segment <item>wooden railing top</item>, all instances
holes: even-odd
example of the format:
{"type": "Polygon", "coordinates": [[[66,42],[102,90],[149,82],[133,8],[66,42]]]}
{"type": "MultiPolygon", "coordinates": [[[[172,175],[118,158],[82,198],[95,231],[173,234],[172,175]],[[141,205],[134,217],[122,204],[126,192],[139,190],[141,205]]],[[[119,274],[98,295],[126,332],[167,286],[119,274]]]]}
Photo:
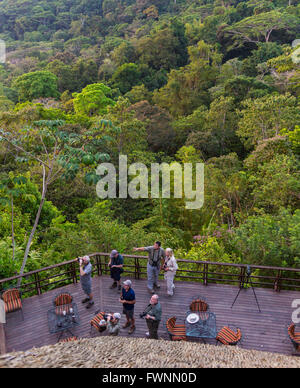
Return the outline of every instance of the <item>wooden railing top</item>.
{"type": "MultiPolygon", "coordinates": [[[[77,261],[77,259],[73,259],[67,261],[50,266],[41,268],[36,270],[25,273],[21,275],[17,275],[9,278],[0,279],[0,284],[6,282],[29,276],[46,271],[64,266],[72,263],[77,261]]],[[[200,261],[181,259],[177,259],[177,262],[205,265],[205,264],[209,265],[224,266],[240,268],[247,268],[247,264],[228,263],[222,262],[204,261],[200,261]]],[[[281,271],[296,272],[300,273],[300,268],[279,267],[274,266],[251,265],[251,269],[270,270],[281,271]]],[[[144,259],[146,260],[149,256],[143,255],[122,254],[123,257],[137,259],[144,259]]],[[[89,255],[90,257],[99,256],[110,256],[110,254],[106,252],[96,252],[98,253],[93,253],[89,255]]]]}

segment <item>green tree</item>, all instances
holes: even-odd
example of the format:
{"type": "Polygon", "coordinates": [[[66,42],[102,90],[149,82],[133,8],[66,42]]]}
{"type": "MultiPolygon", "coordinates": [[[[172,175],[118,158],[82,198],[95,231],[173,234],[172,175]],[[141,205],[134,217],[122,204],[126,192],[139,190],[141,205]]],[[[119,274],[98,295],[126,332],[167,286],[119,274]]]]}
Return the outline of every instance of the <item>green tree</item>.
{"type": "Polygon", "coordinates": [[[299,265],[299,258],[300,248],[299,244],[300,238],[300,211],[296,210],[294,214],[284,209],[277,215],[271,215],[267,214],[259,216],[250,216],[247,221],[234,231],[233,242],[235,251],[242,259],[244,263],[249,263],[258,265],[277,266],[284,266],[291,267],[299,265]]]}
{"type": "Polygon", "coordinates": [[[282,12],[279,10],[273,10],[269,12],[263,12],[257,15],[251,16],[223,29],[223,33],[233,37],[236,43],[234,44],[240,44],[246,42],[250,43],[269,42],[273,33],[276,31],[282,31],[293,34],[296,30],[299,22],[297,17],[287,12],[282,12]]]}
{"type": "MultiPolygon", "coordinates": [[[[39,170],[41,177],[41,181],[42,190],[40,196],[38,209],[35,215],[33,225],[27,241],[26,247],[20,273],[23,274],[27,261],[30,248],[37,228],[39,223],[42,211],[44,206],[49,185],[59,178],[63,176],[67,179],[76,176],[81,166],[90,165],[90,159],[87,164],[86,158],[92,156],[90,150],[93,149],[95,154],[95,148],[91,148],[93,141],[97,143],[97,137],[101,135],[96,132],[84,135],[79,132],[81,131],[69,133],[64,127],[64,122],[60,120],[42,120],[29,127],[21,128],[17,131],[9,128],[0,132],[1,137],[0,140],[8,146],[7,152],[14,152],[17,161],[27,162],[29,165],[35,164],[39,170]]],[[[98,154],[98,160],[107,160],[107,155],[103,154],[98,154]]],[[[20,277],[19,284],[22,282],[20,277]]]]}
{"type": "MultiPolygon", "coordinates": [[[[26,178],[22,177],[23,176],[18,177],[14,177],[11,172],[8,177],[3,178],[0,182],[0,190],[2,191],[2,195],[0,199],[0,203],[5,206],[6,205],[10,206],[11,216],[11,228],[12,250],[12,260],[16,259],[15,258],[15,247],[16,249],[15,240],[15,236],[14,213],[14,198],[20,196],[21,191],[18,186],[22,186],[20,184],[26,182],[26,178]]],[[[4,215],[2,212],[2,217],[4,215]]]]}
{"type": "Polygon", "coordinates": [[[118,67],[112,76],[111,80],[111,84],[113,88],[119,88],[120,92],[124,94],[131,90],[133,86],[140,84],[142,82],[141,77],[140,71],[139,70],[138,65],[137,65],[133,63],[126,63],[118,67]]]}
{"type": "Polygon", "coordinates": [[[115,105],[108,108],[108,112],[102,117],[105,119],[100,121],[99,126],[103,127],[102,132],[106,140],[106,146],[112,156],[113,161],[118,162],[118,158],[120,154],[125,155],[130,155],[133,151],[146,150],[146,138],[147,138],[145,126],[143,122],[135,118],[134,112],[130,111],[130,101],[120,96],[115,105]],[[110,125],[103,125],[106,123],[110,123],[110,125]]]}
{"type": "Polygon", "coordinates": [[[14,103],[5,96],[0,95],[0,112],[3,111],[8,111],[13,109],[14,105],[14,103]]]}
{"type": "Polygon", "coordinates": [[[74,89],[78,91],[90,84],[97,82],[98,78],[98,67],[96,63],[93,59],[88,59],[80,58],[72,67],[72,71],[76,80],[75,85],[72,89],[72,91],[74,89]]]}
{"type": "Polygon", "coordinates": [[[73,101],[75,112],[78,114],[84,114],[88,116],[98,115],[103,114],[107,111],[107,107],[114,104],[113,98],[110,98],[112,92],[110,88],[102,83],[97,83],[86,86],[80,93],[73,93],[73,101]]]}
{"type": "Polygon", "coordinates": [[[164,151],[165,152],[171,154],[175,149],[176,144],[174,143],[175,137],[175,132],[171,125],[171,117],[169,113],[165,110],[161,108],[156,105],[152,106],[149,102],[144,100],[132,105],[129,109],[135,112],[136,118],[144,123],[146,127],[147,131],[147,139],[148,145],[151,151],[154,152],[164,151]]]}
{"type": "Polygon", "coordinates": [[[184,27],[177,21],[173,21],[169,26],[153,32],[149,35],[138,40],[137,47],[137,52],[140,62],[144,63],[157,70],[164,69],[168,70],[186,65],[188,59],[187,50],[187,41],[184,32],[184,27]]]}
{"type": "Polygon", "coordinates": [[[152,96],[153,94],[146,88],[144,84],[140,84],[142,85],[137,85],[132,88],[131,90],[126,93],[124,97],[129,99],[132,104],[134,104],[141,101],[145,101],[151,102],[152,100],[152,96]]]}
{"type": "Polygon", "coordinates": [[[300,203],[300,165],[295,155],[278,154],[271,160],[259,165],[255,171],[249,177],[249,179],[254,206],[257,208],[262,208],[268,213],[278,213],[281,208],[286,208],[295,209],[299,207],[300,203]]]}
{"type": "MultiPolygon", "coordinates": [[[[202,142],[205,143],[208,136],[205,131],[206,118],[208,113],[208,109],[205,105],[201,105],[193,111],[193,113],[189,115],[180,117],[176,120],[174,120],[172,125],[175,131],[176,135],[176,143],[180,145],[180,146],[185,144],[190,134],[200,134],[198,139],[202,142]],[[203,140],[200,140],[201,136],[203,140]]],[[[197,146],[196,148],[199,150],[203,147],[197,146]]]]}
{"type": "Polygon", "coordinates": [[[276,42],[263,42],[258,44],[258,49],[252,51],[250,56],[245,59],[242,64],[242,70],[245,75],[249,76],[254,77],[258,75],[258,70],[257,66],[262,63],[264,63],[271,59],[279,56],[283,54],[283,50],[280,44],[276,42]]]}
{"type": "Polygon", "coordinates": [[[187,145],[193,145],[196,149],[200,150],[205,157],[220,156],[229,153],[230,151],[240,153],[242,152],[243,148],[238,138],[235,133],[235,129],[237,122],[237,115],[235,111],[234,99],[231,97],[224,97],[222,96],[211,103],[210,108],[206,115],[202,119],[203,123],[201,127],[197,126],[189,135],[187,141],[187,145]]]}
{"type": "Polygon", "coordinates": [[[201,53],[201,47],[198,43],[197,56],[194,49],[189,50],[190,56],[192,59],[191,63],[177,70],[172,69],[168,76],[168,83],[159,90],[154,92],[153,100],[158,105],[166,109],[176,118],[191,114],[193,110],[201,105],[209,105],[210,101],[210,96],[208,91],[214,84],[217,74],[217,70],[215,66],[209,64],[210,60],[210,55],[205,52],[201,53]]]}
{"type": "Polygon", "coordinates": [[[166,109],[176,118],[191,114],[195,109],[201,105],[209,106],[210,100],[210,95],[208,91],[215,83],[221,59],[222,56],[217,53],[212,46],[208,45],[201,40],[196,47],[189,47],[188,51],[191,63],[177,70],[172,70],[168,75],[168,83],[159,90],[154,92],[153,101],[158,105],[166,109]]]}
{"type": "Polygon", "coordinates": [[[18,91],[19,97],[19,101],[31,101],[34,99],[42,97],[51,97],[58,98],[59,96],[57,81],[57,77],[49,71],[36,71],[34,72],[28,73],[16,78],[13,82],[12,86],[18,91]]]}
{"type": "Polygon", "coordinates": [[[281,134],[286,135],[290,142],[291,142],[291,146],[295,153],[299,155],[300,153],[300,126],[298,125],[297,124],[293,130],[287,130],[285,127],[281,132],[281,134]]]}
{"type": "Polygon", "coordinates": [[[237,134],[241,139],[247,148],[250,148],[257,144],[259,141],[278,135],[283,128],[292,129],[299,121],[300,116],[299,107],[297,103],[297,99],[289,94],[283,95],[268,95],[264,97],[253,100],[249,99],[244,101],[242,104],[243,109],[239,113],[241,118],[238,123],[238,127],[237,134]]]}
{"type": "Polygon", "coordinates": [[[65,64],[61,61],[56,59],[48,64],[47,66],[47,70],[56,75],[57,79],[58,87],[59,92],[61,93],[67,90],[71,92],[73,92],[77,90],[76,86],[77,82],[72,66],[65,64]]]}
{"type": "Polygon", "coordinates": [[[245,160],[244,158],[244,164],[247,170],[254,174],[255,174],[259,167],[265,163],[272,161],[276,156],[282,155],[286,155],[291,156],[292,152],[289,142],[285,136],[279,135],[268,139],[260,141],[256,147],[249,155],[245,160]]]}
{"type": "Polygon", "coordinates": [[[112,60],[119,66],[120,66],[126,63],[135,62],[136,58],[136,54],[135,49],[132,43],[127,41],[124,41],[112,51],[111,56],[112,60]]]}
{"type": "Polygon", "coordinates": [[[224,83],[224,95],[228,97],[233,97],[237,104],[243,100],[247,98],[253,98],[261,97],[265,95],[269,95],[274,89],[267,85],[263,82],[251,77],[247,77],[242,75],[231,78],[224,83]]]}
{"type": "Polygon", "coordinates": [[[56,241],[54,248],[69,258],[89,252],[105,251],[106,252],[116,249],[122,252],[130,252],[133,246],[153,243],[154,239],[157,238],[157,234],[148,232],[142,223],[138,223],[129,227],[113,218],[107,202],[105,201],[98,202],[92,207],[87,209],[82,213],[78,215],[78,220],[77,224],[71,224],[61,227],[57,230],[59,237],[56,241]]]}
{"type": "Polygon", "coordinates": [[[205,205],[201,210],[203,219],[207,225],[213,221],[216,225],[227,225],[229,229],[238,225],[240,221],[246,219],[253,203],[249,201],[249,187],[247,175],[242,169],[242,165],[236,154],[232,153],[224,156],[209,159],[206,163],[205,168],[205,197],[204,201],[205,205]]]}

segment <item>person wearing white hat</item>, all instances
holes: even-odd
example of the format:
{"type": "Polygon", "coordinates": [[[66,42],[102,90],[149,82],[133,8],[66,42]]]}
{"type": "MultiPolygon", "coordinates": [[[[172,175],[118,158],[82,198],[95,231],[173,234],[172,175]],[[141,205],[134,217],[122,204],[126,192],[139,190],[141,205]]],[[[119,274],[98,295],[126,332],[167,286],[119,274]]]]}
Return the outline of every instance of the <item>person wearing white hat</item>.
{"type": "Polygon", "coordinates": [[[113,315],[109,314],[107,320],[107,327],[109,335],[117,336],[119,334],[120,330],[120,324],[119,322],[121,318],[121,314],[119,313],[114,313],[113,315]]]}
{"type": "Polygon", "coordinates": [[[79,258],[80,278],[81,285],[84,292],[87,296],[88,297],[81,301],[84,303],[89,302],[86,307],[86,308],[90,308],[94,304],[92,291],[91,290],[91,282],[92,266],[90,262],[90,257],[88,256],[84,256],[79,258]]]}
{"type": "Polygon", "coordinates": [[[166,254],[165,262],[163,268],[165,272],[164,277],[167,283],[167,292],[168,296],[173,296],[174,290],[175,289],[174,282],[174,278],[178,269],[178,266],[172,250],[171,248],[168,248],[165,250],[166,254]]]}

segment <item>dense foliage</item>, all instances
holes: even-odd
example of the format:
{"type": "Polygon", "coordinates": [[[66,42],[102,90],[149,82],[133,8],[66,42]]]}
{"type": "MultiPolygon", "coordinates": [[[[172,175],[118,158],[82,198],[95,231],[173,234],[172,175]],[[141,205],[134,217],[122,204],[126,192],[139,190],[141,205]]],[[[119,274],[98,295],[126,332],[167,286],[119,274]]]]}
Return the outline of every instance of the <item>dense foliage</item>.
{"type": "Polygon", "coordinates": [[[172,247],[178,256],[190,259],[295,267],[300,265],[300,181],[299,177],[300,115],[300,5],[297,0],[40,0],[0,0],[0,37],[6,44],[6,62],[0,66],[0,277],[7,277],[73,258],[79,254],[118,249],[125,253],[133,253],[132,247],[150,245],[159,238],[165,247],[172,247]],[[128,163],[141,162],[148,166],[152,163],[205,163],[205,200],[202,209],[187,210],[184,199],[175,198],[115,199],[101,200],[95,193],[99,177],[95,171],[100,162],[112,161],[117,169],[119,154],[127,155],[128,163]]]}

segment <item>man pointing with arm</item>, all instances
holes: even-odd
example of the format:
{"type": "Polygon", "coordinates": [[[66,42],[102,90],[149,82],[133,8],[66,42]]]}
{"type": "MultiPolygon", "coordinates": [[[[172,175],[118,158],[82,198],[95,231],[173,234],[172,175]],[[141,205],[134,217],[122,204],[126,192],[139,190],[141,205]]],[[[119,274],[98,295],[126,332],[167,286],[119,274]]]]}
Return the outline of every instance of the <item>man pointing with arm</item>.
{"type": "Polygon", "coordinates": [[[153,246],[143,247],[137,248],[133,248],[134,251],[144,251],[148,252],[147,275],[147,280],[148,278],[147,284],[148,290],[151,294],[155,293],[154,289],[159,289],[158,280],[161,265],[160,263],[162,258],[165,259],[165,252],[163,248],[161,248],[161,241],[156,241],[153,246]]]}

